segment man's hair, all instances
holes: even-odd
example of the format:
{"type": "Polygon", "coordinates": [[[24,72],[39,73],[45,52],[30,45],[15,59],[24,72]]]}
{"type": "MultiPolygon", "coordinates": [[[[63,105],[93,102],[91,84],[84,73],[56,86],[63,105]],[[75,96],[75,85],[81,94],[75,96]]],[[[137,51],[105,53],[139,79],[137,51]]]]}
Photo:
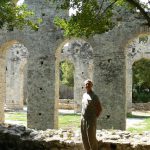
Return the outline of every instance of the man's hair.
{"type": "Polygon", "coordinates": [[[84,81],[84,84],[91,83],[93,86],[93,84],[92,80],[88,79],[84,81]]]}

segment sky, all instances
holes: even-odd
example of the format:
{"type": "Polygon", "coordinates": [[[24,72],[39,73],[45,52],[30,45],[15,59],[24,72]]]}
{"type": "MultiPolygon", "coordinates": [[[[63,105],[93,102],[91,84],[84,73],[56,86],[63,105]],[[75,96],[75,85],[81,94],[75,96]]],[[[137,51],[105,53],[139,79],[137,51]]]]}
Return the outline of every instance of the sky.
{"type": "Polygon", "coordinates": [[[17,3],[17,5],[19,5],[23,4],[24,0],[19,0],[17,3]]]}

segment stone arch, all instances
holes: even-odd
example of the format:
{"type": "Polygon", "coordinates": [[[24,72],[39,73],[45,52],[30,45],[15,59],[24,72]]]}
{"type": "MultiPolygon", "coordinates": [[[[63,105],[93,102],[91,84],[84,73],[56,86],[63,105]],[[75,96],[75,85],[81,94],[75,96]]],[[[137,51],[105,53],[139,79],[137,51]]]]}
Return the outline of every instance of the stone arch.
{"type": "MultiPolygon", "coordinates": [[[[51,4],[47,5],[46,1],[40,0],[34,1],[28,0],[24,1],[37,13],[35,13],[38,18],[40,17],[44,20],[42,24],[37,32],[31,31],[27,29],[22,33],[15,30],[9,34],[5,31],[1,34],[0,43],[4,43],[7,41],[11,41],[11,39],[15,39],[22,42],[26,47],[30,49],[30,53],[28,65],[28,77],[27,75],[28,89],[29,93],[28,94],[28,127],[38,129],[57,128],[57,103],[58,95],[56,91],[58,91],[59,85],[57,77],[58,69],[58,60],[60,59],[57,54],[61,52],[61,50],[54,51],[57,49],[57,44],[60,48],[68,40],[62,41],[61,45],[58,45],[62,39],[62,34],[61,30],[57,30],[53,23],[54,16],[58,14],[56,10],[56,6],[51,4]]],[[[94,88],[98,96],[100,96],[103,106],[103,112],[99,122],[98,123],[100,128],[104,128],[125,129],[125,123],[126,115],[125,111],[126,105],[125,101],[126,97],[125,92],[125,65],[126,67],[124,50],[127,43],[139,34],[148,33],[150,29],[146,26],[141,27],[140,23],[144,20],[139,21],[130,17],[129,21],[124,21],[113,29],[105,33],[100,35],[96,35],[88,40],[92,47],[94,51],[94,58],[93,56],[94,64],[94,74],[93,78],[94,82],[94,88]],[[131,20],[132,18],[132,24],[130,20],[131,20]]],[[[64,11],[61,15],[68,16],[64,11]]]]}
{"type": "Polygon", "coordinates": [[[28,74],[24,74],[26,73],[26,69],[25,67],[27,63],[28,52],[27,48],[22,45],[23,44],[17,43],[15,44],[13,44],[10,49],[7,50],[6,59],[6,64],[7,62],[6,69],[6,103],[6,108],[9,109],[23,109],[24,93],[23,89],[24,85],[24,77],[28,74]]]}
{"type": "Polygon", "coordinates": [[[6,55],[7,51],[12,45],[17,43],[17,40],[11,40],[7,42],[6,42],[0,46],[0,67],[1,65],[0,70],[0,78],[1,76],[0,83],[0,122],[3,123],[4,121],[4,105],[6,97],[6,55]]]}
{"type": "Polygon", "coordinates": [[[109,129],[118,129],[125,130],[126,128],[126,55],[125,53],[126,45],[134,38],[141,34],[149,33],[149,27],[140,25],[135,22],[131,25],[130,23],[123,24],[103,34],[94,36],[92,41],[95,43],[94,52],[94,87],[95,92],[99,97],[101,101],[103,110],[101,116],[98,120],[97,127],[99,129],[104,129],[102,128],[109,129]]]}
{"type": "Polygon", "coordinates": [[[126,94],[127,108],[127,112],[129,112],[129,114],[132,110],[132,67],[133,63],[143,58],[150,58],[150,33],[146,33],[148,34],[141,34],[137,37],[132,40],[133,41],[130,41],[126,47],[126,94]]]}
{"type": "MultiPolygon", "coordinates": [[[[76,110],[74,111],[79,112],[81,112],[81,101],[82,95],[84,92],[85,91],[83,83],[87,78],[93,79],[93,50],[89,42],[82,39],[76,38],[72,38],[74,39],[66,40],[60,44],[60,45],[56,51],[56,60],[57,64],[61,61],[65,59],[69,60],[73,63],[75,68],[74,79],[74,100],[77,106],[78,106],[76,110]]],[[[57,75],[58,77],[58,69],[57,69],[56,73],[57,75]]],[[[57,76],[57,79],[55,80],[59,80],[57,76]]],[[[58,91],[55,92],[58,93],[58,91]]],[[[59,67],[55,67],[57,68],[59,67]]],[[[56,82],[57,85],[57,81],[56,82]]]]}

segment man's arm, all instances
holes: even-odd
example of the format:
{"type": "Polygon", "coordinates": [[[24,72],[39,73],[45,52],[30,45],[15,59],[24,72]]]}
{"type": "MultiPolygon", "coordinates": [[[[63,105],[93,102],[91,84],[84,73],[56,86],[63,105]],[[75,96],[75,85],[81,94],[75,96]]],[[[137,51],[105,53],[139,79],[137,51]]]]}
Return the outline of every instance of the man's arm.
{"type": "Polygon", "coordinates": [[[102,106],[99,99],[98,98],[97,96],[96,105],[96,116],[99,117],[102,111],[102,106]]]}

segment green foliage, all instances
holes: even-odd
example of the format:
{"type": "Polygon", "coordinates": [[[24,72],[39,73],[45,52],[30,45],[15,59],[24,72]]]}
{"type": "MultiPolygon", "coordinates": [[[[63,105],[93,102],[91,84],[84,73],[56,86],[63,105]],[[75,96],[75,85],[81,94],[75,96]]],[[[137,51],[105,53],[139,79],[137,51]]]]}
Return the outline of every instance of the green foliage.
{"type": "Polygon", "coordinates": [[[60,64],[61,68],[62,76],[61,82],[62,80],[62,84],[64,84],[68,86],[73,87],[74,85],[74,65],[68,61],[64,61],[60,64]]]}
{"type": "Polygon", "coordinates": [[[76,114],[68,114],[66,115],[59,115],[59,128],[64,129],[79,129],[80,127],[80,122],[81,116],[76,114]]]}
{"type": "Polygon", "coordinates": [[[35,22],[31,21],[30,18],[35,15],[34,14],[33,12],[28,10],[27,5],[24,5],[18,6],[11,0],[1,0],[0,3],[0,28],[3,28],[1,27],[6,26],[8,30],[12,31],[15,26],[18,29],[23,29],[24,25],[25,27],[26,25],[31,27],[32,29],[37,30],[38,28],[38,24],[39,24],[41,20],[39,20],[35,22]]]}
{"type": "Polygon", "coordinates": [[[142,86],[144,88],[149,88],[150,86],[150,60],[146,59],[142,58],[144,59],[142,59],[139,61],[138,61],[133,64],[133,84],[134,84],[141,87],[142,86]]]}
{"type": "Polygon", "coordinates": [[[102,10],[102,5],[99,5],[97,1],[98,0],[89,0],[83,1],[79,3],[79,0],[74,0],[70,6],[68,3],[68,1],[61,5],[61,8],[65,9],[71,7],[79,9],[78,10],[75,15],[73,15],[67,19],[56,17],[54,21],[55,24],[59,27],[65,30],[64,31],[65,36],[69,36],[81,37],[83,36],[88,37],[91,35],[104,33],[105,32],[112,28],[114,25],[111,18],[112,16],[112,7],[106,7],[106,8],[102,10]]]}
{"type": "Polygon", "coordinates": [[[132,96],[133,98],[133,103],[141,103],[139,102],[144,103],[150,102],[150,94],[142,91],[140,92],[136,92],[134,91],[132,96]]]}
{"type": "Polygon", "coordinates": [[[150,91],[149,93],[150,87],[150,60],[146,59],[145,60],[144,58],[139,61],[135,62],[133,65],[133,92],[132,96],[133,98],[133,102],[149,102],[150,100],[150,91]]]}
{"type": "MultiPolygon", "coordinates": [[[[57,17],[55,18],[54,23],[59,27],[64,30],[64,35],[70,37],[70,36],[81,37],[88,37],[95,34],[100,34],[106,32],[114,27],[115,25],[112,18],[113,12],[116,8],[116,6],[122,7],[126,9],[131,9],[138,7],[142,12],[149,23],[150,23],[150,19],[148,15],[145,12],[143,8],[144,8],[149,4],[142,4],[135,0],[112,0],[108,1],[102,0],[103,1],[93,0],[71,0],[73,1],[67,0],[61,0],[61,2],[57,3],[57,7],[60,9],[65,9],[69,11],[70,8],[74,8],[72,9],[77,10],[75,14],[66,19],[65,18],[57,17]]],[[[48,1],[59,2],[56,0],[50,0],[48,1]]]]}

